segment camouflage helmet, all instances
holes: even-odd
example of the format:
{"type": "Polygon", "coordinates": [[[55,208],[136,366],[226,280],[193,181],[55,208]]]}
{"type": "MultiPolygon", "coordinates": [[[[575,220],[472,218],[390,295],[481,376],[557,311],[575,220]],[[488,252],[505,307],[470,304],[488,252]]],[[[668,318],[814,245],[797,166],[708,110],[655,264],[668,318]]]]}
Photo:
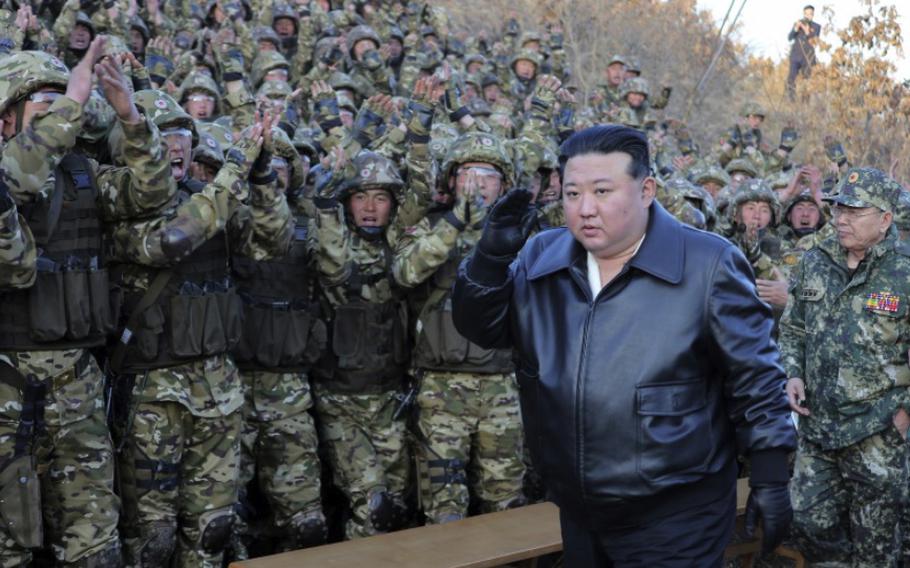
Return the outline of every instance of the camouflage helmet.
{"type": "Polygon", "coordinates": [[[405,39],[405,35],[401,29],[401,28],[396,25],[392,25],[388,31],[388,35],[389,39],[395,39],[399,41],[399,42],[403,44],[405,39]]]}
{"type": "Polygon", "coordinates": [[[345,10],[339,9],[331,10],[328,14],[329,24],[339,30],[353,26],[355,26],[363,20],[357,14],[351,14],[345,10]]]}
{"type": "Polygon", "coordinates": [[[754,101],[750,101],[744,105],[741,111],[741,115],[744,117],[747,117],[751,115],[759,116],[763,118],[767,116],[764,108],[758,103],[754,101]]]}
{"type": "Polygon", "coordinates": [[[537,32],[533,31],[525,31],[520,37],[518,45],[520,49],[525,49],[525,44],[532,42],[536,42],[542,46],[543,44],[543,40],[541,34],[537,32]]]}
{"type": "MultiPolygon", "coordinates": [[[[811,203],[817,207],[818,206],[812,194],[811,190],[806,189],[789,201],[783,211],[782,222],[789,224],[789,217],[792,210],[798,203],[811,203]]],[[[816,228],[820,228],[825,224],[826,220],[824,212],[822,208],[818,207],[819,215],[819,221],[816,228]]]]}
{"type": "Polygon", "coordinates": [[[736,158],[727,163],[725,169],[728,174],[732,174],[737,171],[745,173],[748,177],[753,178],[759,177],[759,173],[755,164],[750,160],[746,158],[736,158]]]}
{"type": "Polygon", "coordinates": [[[87,13],[83,11],[78,11],[75,24],[84,26],[88,29],[93,40],[96,33],[96,28],[94,23],[87,13]]]}
{"type": "Polygon", "coordinates": [[[299,16],[293,7],[286,3],[274,3],[272,9],[272,24],[273,26],[278,19],[286,18],[292,20],[295,26],[295,30],[299,28],[299,16]]]}
{"type": "Polygon", "coordinates": [[[404,187],[404,183],[395,164],[387,158],[375,152],[364,150],[356,155],[352,161],[351,166],[354,173],[351,177],[347,178],[342,185],[340,194],[342,199],[346,198],[356,192],[371,189],[384,189],[389,191],[397,203],[400,199],[400,192],[404,187]]]}
{"type": "Polygon", "coordinates": [[[715,225],[717,215],[713,196],[705,188],[690,182],[686,182],[687,184],[683,190],[683,195],[686,199],[700,210],[705,217],[706,225],[709,231],[715,225]]]}
{"type": "Polygon", "coordinates": [[[348,90],[356,94],[358,90],[351,76],[340,71],[336,71],[329,77],[328,84],[333,90],[337,90],[341,89],[348,90]]]}
{"type": "Polygon", "coordinates": [[[253,32],[253,36],[254,40],[257,44],[263,41],[269,41],[274,45],[276,50],[281,49],[281,39],[272,27],[265,26],[258,26],[253,32]]]}
{"type": "Polygon", "coordinates": [[[298,127],[295,132],[291,142],[299,154],[303,154],[308,156],[311,162],[315,162],[318,154],[312,130],[302,127],[298,127]]]}
{"type": "Polygon", "coordinates": [[[253,61],[251,75],[252,84],[254,89],[258,89],[267,74],[271,71],[277,69],[284,69],[290,71],[290,66],[287,60],[281,52],[277,51],[261,51],[253,61]]]}
{"type": "Polygon", "coordinates": [[[626,71],[641,74],[641,67],[638,57],[628,56],[625,61],[626,71]]]}
{"type": "Polygon", "coordinates": [[[764,202],[770,205],[772,217],[770,226],[775,226],[781,221],[781,205],[776,192],[763,180],[759,179],[752,179],[744,182],[737,190],[733,198],[729,214],[731,219],[735,221],[743,204],[750,202],[764,202]]]}
{"type": "Polygon", "coordinates": [[[215,121],[211,122],[201,122],[197,123],[197,129],[200,135],[204,133],[210,136],[216,140],[222,149],[230,148],[234,143],[234,137],[231,129],[220,121],[215,121]]]}
{"type": "Polygon", "coordinates": [[[132,17],[130,21],[130,29],[136,29],[143,37],[145,42],[148,42],[151,36],[150,30],[147,25],[142,18],[137,15],[132,17]]]}
{"type": "Polygon", "coordinates": [[[510,68],[514,71],[516,63],[521,60],[527,60],[531,62],[535,65],[537,71],[539,71],[541,64],[541,57],[539,53],[535,51],[527,49],[523,49],[514,55],[510,63],[510,68]]]}
{"type": "Polygon", "coordinates": [[[700,186],[704,184],[712,181],[724,187],[728,186],[731,181],[730,175],[726,171],[715,165],[710,165],[697,173],[693,179],[694,183],[700,186]]]}
{"type": "Polygon", "coordinates": [[[638,113],[634,109],[627,107],[623,107],[619,111],[613,122],[641,131],[643,131],[645,127],[638,113]]]}
{"type": "Polygon", "coordinates": [[[466,73],[464,76],[464,83],[473,85],[478,93],[482,93],[482,80],[479,74],[475,73],[466,73]]]}
{"type": "Polygon", "coordinates": [[[607,66],[613,65],[615,63],[619,63],[627,67],[628,63],[627,58],[620,54],[614,54],[610,59],[607,64],[607,66]]]}
{"type": "Polygon", "coordinates": [[[222,146],[216,138],[209,133],[201,132],[199,135],[199,142],[192,151],[192,161],[197,161],[205,163],[219,169],[224,163],[224,154],[222,146]]]}
{"type": "Polygon", "coordinates": [[[472,162],[488,163],[497,167],[503,175],[503,187],[510,187],[514,174],[514,169],[511,157],[502,140],[495,135],[482,132],[466,132],[452,142],[447,151],[442,167],[442,182],[447,183],[456,167],[461,164],[472,162]]]}
{"type": "Polygon", "coordinates": [[[215,99],[216,109],[218,108],[221,98],[221,94],[215,81],[208,74],[197,71],[193,71],[186,76],[175,95],[176,100],[182,104],[185,102],[187,97],[194,92],[202,92],[211,96],[215,99]]]}
{"type": "Polygon", "coordinates": [[[349,32],[346,37],[346,48],[349,55],[353,60],[354,56],[354,48],[359,41],[368,40],[373,42],[377,50],[382,44],[380,37],[372,27],[365,25],[358,25],[349,32]]]}
{"type": "Polygon", "coordinates": [[[267,80],[262,83],[256,93],[256,98],[266,97],[272,99],[285,99],[292,94],[292,90],[289,84],[283,81],[267,80]]]}
{"type": "Polygon", "coordinates": [[[486,58],[481,54],[477,53],[473,53],[466,58],[465,62],[465,66],[466,70],[472,63],[478,63],[482,66],[486,66],[487,62],[486,58]]]}
{"type": "Polygon", "coordinates": [[[636,77],[623,82],[620,94],[623,100],[626,96],[632,93],[639,93],[648,98],[650,97],[650,88],[648,82],[642,78],[636,77]]]}
{"type": "Polygon", "coordinates": [[[492,113],[492,109],[488,103],[479,95],[468,102],[466,106],[473,117],[489,117],[492,113]]]}
{"type": "Polygon", "coordinates": [[[198,134],[194,120],[169,94],[159,90],[148,89],[135,92],[133,96],[133,101],[148,118],[160,129],[168,127],[179,127],[189,129],[192,133],[193,145],[198,144],[198,134]]]}
{"type": "Polygon", "coordinates": [[[0,60],[0,114],[7,110],[12,104],[43,88],[53,88],[65,92],[69,78],[69,71],[62,61],[47,53],[40,51],[17,51],[0,60]]]}
{"type": "Polygon", "coordinates": [[[326,37],[323,37],[316,42],[314,49],[313,57],[314,61],[320,61],[327,57],[332,50],[338,46],[339,38],[334,36],[330,36],[326,37]]]}

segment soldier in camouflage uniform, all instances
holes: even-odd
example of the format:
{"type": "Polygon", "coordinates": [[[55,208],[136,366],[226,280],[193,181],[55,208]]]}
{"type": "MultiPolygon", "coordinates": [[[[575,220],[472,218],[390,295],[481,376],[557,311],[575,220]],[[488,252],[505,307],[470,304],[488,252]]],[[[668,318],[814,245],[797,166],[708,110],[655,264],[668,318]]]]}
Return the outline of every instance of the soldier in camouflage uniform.
{"type": "Polygon", "coordinates": [[[242,305],[230,278],[229,261],[233,253],[261,261],[286,252],[294,227],[284,195],[277,191],[276,175],[271,166],[271,119],[267,117],[244,133],[226,155],[225,163],[211,184],[202,184],[188,176],[190,149],[196,138],[194,122],[170,96],[156,90],[136,91],[135,101],[160,128],[167,142],[170,171],[179,194],[160,211],[159,219],[118,225],[111,233],[111,254],[117,259],[117,280],[125,292],[123,330],[111,356],[111,365],[118,374],[119,416],[118,423],[123,521],[121,529],[130,566],[161,566],[173,561],[180,566],[219,566],[232,533],[233,506],[237,499],[243,389],[230,349],[241,339],[242,305]]]}
{"type": "Polygon", "coordinates": [[[522,484],[525,468],[522,460],[523,434],[511,354],[507,351],[482,349],[461,336],[453,327],[450,294],[458,265],[477,243],[486,209],[512,184],[513,164],[502,142],[490,134],[473,132],[464,134],[451,145],[443,165],[441,180],[455,196],[453,206],[425,217],[401,239],[393,268],[396,280],[403,286],[416,289],[412,292],[413,312],[417,314],[413,363],[420,382],[417,429],[422,505],[428,523],[439,524],[467,517],[472,496],[483,513],[524,505],[522,484]]]}
{"type": "MultiPolygon", "coordinates": [[[[308,243],[308,220],[300,208],[295,208],[296,225],[290,248],[286,255],[265,261],[256,261],[236,254],[231,265],[244,306],[244,330],[242,339],[234,351],[245,393],[243,434],[241,442],[240,503],[235,531],[239,541],[235,544],[235,560],[248,558],[244,550],[250,543],[249,527],[256,519],[250,518],[246,497],[247,485],[255,479],[270,508],[267,525],[270,535],[276,542],[275,550],[292,550],[324,543],[327,530],[320,499],[321,475],[316,428],[310,412],[313,406],[309,377],[310,366],[322,355],[326,340],[326,330],[318,305],[315,266],[308,243]]],[[[272,134],[275,151],[272,166],[277,173],[280,190],[290,197],[302,190],[308,169],[284,132],[276,128],[272,134]]]]}
{"type": "Polygon", "coordinates": [[[898,240],[892,212],[903,189],[882,172],[867,167],[850,170],[830,198],[838,233],[804,255],[781,326],[781,346],[784,365],[788,375],[787,392],[791,407],[799,416],[799,444],[791,487],[794,512],[793,532],[801,551],[812,562],[824,562],[824,566],[879,567],[898,565],[900,547],[898,521],[907,499],[908,483],[906,434],[910,418],[910,368],[906,362],[910,341],[907,312],[910,307],[910,251],[898,240]]]}
{"type": "Polygon", "coordinates": [[[5,182],[0,178],[0,269],[0,290],[11,288],[27,288],[35,282],[37,251],[33,236],[28,226],[20,215],[15,203],[10,195],[5,182]]]}
{"type": "Polygon", "coordinates": [[[73,150],[82,122],[82,111],[91,91],[92,67],[104,48],[104,38],[98,37],[71,74],[59,60],[43,52],[18,52],[0,61],[0,120],[6,142],[0,164],[0,177],[21,210],[38,248],[38,273],[32,286],[0,295],[0,465],[0,516],[4,520],[0,535],[0,566],[27,566],[32,548],[49,545],[58,563],[73,566],[118,566],[121,553],[117,529],[118,502],[114,492],[114,467],[112,447],[104,410],[104,376],[88,348],[101,346],[117,322],[108,284],[108,267],[102,256],[102,224],[151,214],[174,195],[174,182],[169,178],[157,128],[138,112],[129,97],[129,86],[116,63],[108,59],[95,66],[104,95],[116,111],[118,125],[129,134],[122,147],[126,168],[101,166],[73,150]]]}
{"type": "Polygon", "coordinates": [[[729,224],[725,235],[740,248],[751,264],[756,278],[770,280],[780,279],[775,267],[780,251],[780,242],[774,230],[781,218],[781,208],[775,192],[762,180],[752,180],[745,181],[738,189],[728,211],[729,224]]]}

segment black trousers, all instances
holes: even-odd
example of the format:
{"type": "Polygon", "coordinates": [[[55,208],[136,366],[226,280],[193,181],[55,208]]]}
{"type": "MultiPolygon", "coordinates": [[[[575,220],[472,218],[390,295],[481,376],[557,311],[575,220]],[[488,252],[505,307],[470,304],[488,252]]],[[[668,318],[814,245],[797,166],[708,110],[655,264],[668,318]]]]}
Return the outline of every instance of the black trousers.
{"type": "Polygon", "coordinates": [[[803,75],[804,79],[810,76],[812,66],[814,65],[814,61],[809,60],[805,58],[798,58],[800,59],[791,58],[789,62],[789,71],[787,81],[787,92],[791,99],[795,96],[795,86],[798,75],[803,75]]]}
{"type": "Polygon", "coordinates": [[[660,518],[636,527],[612,530],[608,527],[586,527],[561,512],[560,517],[563,542],[565,568],[719,568],[723,566],[724,551],[732,536],[735,519],[736,496],[734,484],[727,494],[715,501],[660,518]]]}

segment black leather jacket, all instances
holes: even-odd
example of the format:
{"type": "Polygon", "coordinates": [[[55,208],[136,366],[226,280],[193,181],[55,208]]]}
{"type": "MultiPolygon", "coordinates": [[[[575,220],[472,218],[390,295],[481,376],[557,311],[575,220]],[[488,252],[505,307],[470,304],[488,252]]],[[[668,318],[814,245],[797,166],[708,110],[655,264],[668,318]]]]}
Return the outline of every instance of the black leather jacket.
{"type": "Polygon", "coordinates": [[[514,347],[527,442],[552,499],[571,513],[636,522],[636,518],[710,502],[732,488],[737,453],[752,456],[753,484],[788,481],[786,456],[797,444],[784,389],[785,378],[776,344],[770,338],[773,321],[769,308],[758,298],[748,262],[737,248],[721,237],[680,224],[655,202],[651,209],[646,237],[637,253],[617,277],[594,298],[587,280],[586,252],[566,228],[545,231],[529,241],[509,269],[475,253],[462,264],[453,297],[455,325],[464,336],[484,347],[514,347]],[[482,285],[467,275],[494,274],[498,268],[502,285],[482,285]]]}

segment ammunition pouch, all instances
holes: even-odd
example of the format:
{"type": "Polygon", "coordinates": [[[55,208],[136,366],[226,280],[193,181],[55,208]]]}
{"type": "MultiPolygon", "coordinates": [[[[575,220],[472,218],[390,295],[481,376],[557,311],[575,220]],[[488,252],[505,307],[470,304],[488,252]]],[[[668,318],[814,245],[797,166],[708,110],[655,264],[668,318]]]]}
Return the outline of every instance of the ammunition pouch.
{"type": "Polygon", "coordinates": [[[0,473],[0,520],[9,536],[22,548],[37,548],[43,545],[43,528],[40,485],[33,456],[27,454],[12,458],[0,473]]]}
{"type": "Polygon", "coordinates": [[[398,530],[406,526],[408,519],[408,510],[404,502],[385,491],[372,494],[368,503],[369,516],[372,527],[379,531],[386,532],[398,530]]]}
{"type": "Polygon", "coordinates": [[[418,367],[426,369],[486,373],[507,373],[513,370],[511,351],[499,349],[485,349],[471,342],[457,331],[454,324],[450,300],[447,296],[439,305],[426,308],[420,317],[421,324],[415,351],[415,361],[418,367]]]}
{"type": "Polygon", "coordinates": [[[234,352],[236,359],[240,365],[247,362],[269,369],[285,369],[306,368],[317,361],[325,348],[327,334],[325,324],[315,316],[312,307],[303,305],[297,302],[275,302],[255,301],[244,296],[244,325],[243,337],[234,352]]]}

